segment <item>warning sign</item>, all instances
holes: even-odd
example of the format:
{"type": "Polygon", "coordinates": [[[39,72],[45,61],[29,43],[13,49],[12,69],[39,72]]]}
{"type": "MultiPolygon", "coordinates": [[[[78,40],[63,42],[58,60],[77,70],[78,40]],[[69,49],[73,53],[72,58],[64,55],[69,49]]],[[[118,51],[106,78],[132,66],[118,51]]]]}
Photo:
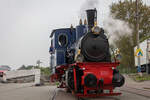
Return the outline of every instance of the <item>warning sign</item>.
{"type": "Polygon", "coordinates": [[[135,56],[140,57],[144,56],[143,55],[143,52],[141,48],[137,49],[136,48],[135,56]]]}

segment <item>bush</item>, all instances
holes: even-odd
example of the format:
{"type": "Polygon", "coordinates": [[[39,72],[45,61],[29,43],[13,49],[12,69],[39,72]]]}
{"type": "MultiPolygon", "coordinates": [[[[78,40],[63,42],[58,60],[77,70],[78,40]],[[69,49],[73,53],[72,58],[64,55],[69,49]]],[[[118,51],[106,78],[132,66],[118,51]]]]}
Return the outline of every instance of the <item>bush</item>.
{"type": "Polygon", "coordinates": [[[132,78],[132,79],[138,82],[140,82],[150,80],[150,75],[149,75],[145,73],[144,72],[142,77],[137,74],[128,75],[132,78]]]}

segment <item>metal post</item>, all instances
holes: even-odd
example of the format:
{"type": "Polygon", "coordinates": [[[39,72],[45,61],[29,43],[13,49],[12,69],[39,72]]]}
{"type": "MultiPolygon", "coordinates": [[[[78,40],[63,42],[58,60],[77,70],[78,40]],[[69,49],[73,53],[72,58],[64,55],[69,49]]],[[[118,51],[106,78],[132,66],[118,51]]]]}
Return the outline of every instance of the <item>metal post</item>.
{"type": "Polygon", "coordinates": [[[148,40],[147,38],[147,42],[146,55],[146,71],[147,73],[148,65],[148,40]]]}
{"type": "MultiPolygon", "coordinates": [[[[139,12],[138,8],[139,4],[139,0],[136,0],[136,29],[137,35],[136,33],[137,38],[136,36],[137,40],[137,49],[141,48],[140,47],[139,42],[139,12]]],[[[141,76],[142,75],[141,70],[140,57],[138,57],[138,72],[141,76]]]]}
{"type": "Polygon", "coordinates": [[[147,64],[146,65],[146,70],[147,74],[150,74],[149,69],[150,71],[149,67],[150,69],[149,64],[149,39],[147,39],[147,51],[146,55],[147,59],[146,57],[147,64]]]}
{"type": "Polygon", "coordinates": [[[51,56],[50,61],[50,70],[52,73],[53,67],[53,61],[52,63],[53,56],[51,52],[51,54],[50,58],[51,56]]]}

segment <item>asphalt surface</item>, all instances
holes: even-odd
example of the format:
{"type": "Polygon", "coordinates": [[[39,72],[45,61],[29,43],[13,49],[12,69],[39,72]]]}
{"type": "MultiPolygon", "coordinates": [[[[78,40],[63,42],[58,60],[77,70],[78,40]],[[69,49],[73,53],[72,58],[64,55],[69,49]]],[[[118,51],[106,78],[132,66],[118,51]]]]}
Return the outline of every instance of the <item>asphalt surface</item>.
{"type": "MultiPolygon", "coordinates": [[[[78,100],[75,96],[69,93],[67,93],[62,89],[56,89],[56,86],[42,86],[36,87],[32,85],[34,84],[28,83],[26,84],[0,84],[0,100],[53,100],[51,99],[56,100],[78,100]]],[[[121,91],[122,93],[122,95],[118,96],[111,97],[107,97],[91,98],[87,98],[83,100],[150,100],[150,98],[133,93],[127,92],[129,91],[121,91]]]]}
{"type": "Polygon", "coordinates": [[[0,100],[50,100],[50,96],[51,96],[55,87],[53,86],[44,86],[36,87],[31,85],[33,84],[3,84],[5,85],[0,84],[0,100]]]}

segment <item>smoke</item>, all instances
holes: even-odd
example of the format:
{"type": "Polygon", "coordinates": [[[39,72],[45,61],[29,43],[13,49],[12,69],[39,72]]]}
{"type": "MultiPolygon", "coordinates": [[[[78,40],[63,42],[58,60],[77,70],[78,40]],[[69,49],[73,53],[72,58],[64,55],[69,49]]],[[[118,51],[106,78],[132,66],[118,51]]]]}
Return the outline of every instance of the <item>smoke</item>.
{"type": "Polygon", "coordinates": [[[104,21],[104,27],[105,31],[109,34],[106,35],[108,35],[109,41],[110,44],[114,44],[115,41],[120,39],[120,37],[127,36],[131,36],[132,32],[132,30],[128,23],[122,20],[116,19],[112,16],[114,15],[111,15],[107,17],[104,21]]]}
{"type": "MultiPolygon", "coordinates": [[[[108,17],[104,16],[106,17],[103,22],[104,22],[103,25],[103,27],[107,34],[109,39],[109,43],[112,44],[114,44],[115,40],[117,40],[121,38],[119,37],[126,36],[131,36],[132,32],[132,29],[128,23],[122,20],[116,19],[114,17],[115,13],[114,15],[109,15],[108,17]]],[[[86,10],[89,9],[97,8],[97,9],[99,8],[100,0],[85,0],[85,1],[81,6],[79,13],[79,18],[83,19],[81,20],[86,19],[86,10]]]]}
{"type": "Polygon", "coordinates": [[[86,12],[84,12],[88,9],[91,9],[98,8],[99,4],[99,0],[85,0],[85,1],[81,6],[79,13],[79,18],[84,19],[86,19],[86,12]]]}

